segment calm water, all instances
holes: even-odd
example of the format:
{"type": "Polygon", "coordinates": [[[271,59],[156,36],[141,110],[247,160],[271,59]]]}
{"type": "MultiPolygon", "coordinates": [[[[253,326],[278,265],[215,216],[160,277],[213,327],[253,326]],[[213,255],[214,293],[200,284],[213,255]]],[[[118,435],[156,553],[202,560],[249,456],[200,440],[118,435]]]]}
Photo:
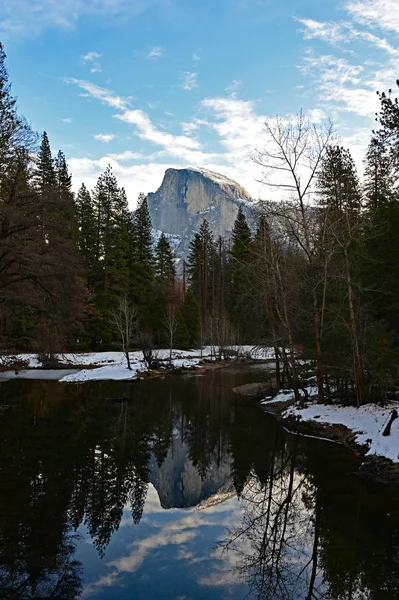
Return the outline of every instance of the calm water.
{"type": "Polygon", "coordinates": [[[287,434],[259,409],[239,407],[231,386],[259,379],[259,371],[244,375],[239,371],[214,372],[202,377],[180,377],[136,383],[104,382],[68,386],[52,381],[8,381],[0,384],[0,403],[12,407],[0,416],[0,597],[10,599],[71,599],[75,598],[149,600],[243,599],[248,598],[300,600],[336,599],[381,600],[399,599],[399,491],[364,482],[353,474],[358,462],[346,450],[334,444],[287,434]],[[128,398],[124,403],[104,400],[111,397],[128,398]]]}

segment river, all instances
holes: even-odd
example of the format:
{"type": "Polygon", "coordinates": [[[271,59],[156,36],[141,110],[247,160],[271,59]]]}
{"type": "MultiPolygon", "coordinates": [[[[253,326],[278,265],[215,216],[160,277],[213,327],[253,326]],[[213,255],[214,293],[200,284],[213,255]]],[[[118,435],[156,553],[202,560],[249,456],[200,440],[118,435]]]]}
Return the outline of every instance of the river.
{"type": "Polygon", "coordinates": [[[336,444],[287,433],[258,407],[241,407],[230,388],[260,379],[260,367],[249,370],[233,369],[210,372],[202,376],[183,376],[139,382],[100,382],[81,384],[61,384],[55,381],[15,380],[0,382],[0,597],[7,599],[65,599],[84,598],[118,600],[209,600],[254,598],[276,600],[399,600],[399,488],[384,486],[361,479],[356,474],[358,459],[348,450],[336,444]]]}

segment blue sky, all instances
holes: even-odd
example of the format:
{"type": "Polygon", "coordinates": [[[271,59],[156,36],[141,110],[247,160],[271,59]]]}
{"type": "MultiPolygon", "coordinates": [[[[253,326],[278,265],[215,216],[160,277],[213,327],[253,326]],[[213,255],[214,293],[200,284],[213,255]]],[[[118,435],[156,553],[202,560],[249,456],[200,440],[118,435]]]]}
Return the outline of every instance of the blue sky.
{"type": "Polygon", "coordinates": [[[161,0],[0,0],[0,33],[8,58],[7,63],[20,112],[26,116],[35,130],[48,132],[53,150],[64,149],[77,188],[83,180],[91,188],[101,172],[110,162],[120,183],[126,188],[130,205],[134,206],[139,192],[156,191],[167,167],[200,166],[221,172],[239,181],[255,197],[266,197],[268,192],[257,181],[263,176],[252,160],[254,149],[262,147],[262,133],[264,121],[277,115],[288,117],[302,109],[317,123],[330,116],[343,144],[349,146],[359,164],[368,141],[378,103],[375,91],[393,87],[399,74],[399,0],[161,0]]]}

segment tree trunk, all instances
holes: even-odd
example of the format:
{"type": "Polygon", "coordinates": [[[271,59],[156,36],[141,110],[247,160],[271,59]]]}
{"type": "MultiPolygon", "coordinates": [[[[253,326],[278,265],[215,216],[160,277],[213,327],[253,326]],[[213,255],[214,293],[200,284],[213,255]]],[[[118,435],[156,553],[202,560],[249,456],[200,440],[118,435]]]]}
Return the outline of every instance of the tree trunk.
{"type": "Polygon", "coordinates": [[[359,407],[364,402],[364,376],[363,367],[359,345],[359,343],[354,304],[354,298],[349,259],[347,251],[345,247],[344,253],[345,263],[346,279],[348,294],[348,301],[350,320],[350,328],[352,341],[354,364],[354,373],[356,385],[356,392],[357,406],[359,407]]]}
{"type": "Polygon", "coordinates": [[[323,404],[324,400],[324,383],[323,366],[321,345],[320,334],[320,323],[317,294],[316,290],[313,285],[312,294],[313,299],[314,319],[314,332],[316,355],[316,377],[318,389],[318,402],[323,404]]]}

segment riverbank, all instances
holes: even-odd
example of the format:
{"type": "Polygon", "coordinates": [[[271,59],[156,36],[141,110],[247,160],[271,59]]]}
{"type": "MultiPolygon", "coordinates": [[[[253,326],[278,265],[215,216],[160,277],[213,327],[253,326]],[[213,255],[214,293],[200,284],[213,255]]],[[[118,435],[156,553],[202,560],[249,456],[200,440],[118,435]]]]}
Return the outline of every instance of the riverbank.
{"type": "Polygon", "coordinates": [[[363,459],[358,474],[381,482],[399,484],[399,418],[391,419],[399,409],[399,401],[389,401],[379,404],[368,404],[360,407],[337,405],[326,405],[318,404],[315,399],[317,392],[316,388],[308,388],[309,400],[302,406],[294,402],[293,393],[289,391],[282,392],[273,398],[267,398],[261,402],[262,408],[270,414],[274,415],[283,426],[291,432],[328,440],[345,445],[363,459]]]}
{"type": "MultiPolygon", "coordinates": [[[[90,381],[109,380],[130,380],[145,377],[159,377],[169,373],[188,372],[192,371],[199,372],[226,365],[236,359],[258,360],[263,361],[272,359],[273,351],[269,349],[262,349],[252,346],[242,346],[229,348],[229,360],[219,361],[218,356],[218,349],[207,347],[191,350],[172,350],[172,359],[170,359],[170,349],[156,350],[154,354],[157,365],[155,369],[149,369],[145,362],[141,350],[128,353],[132,369],[128,369],[125,355],[121,352],[102,352],[57,354],[56,358],[59,368],[66,369],[65,374],[59,371],[58,381],[65,383],[81,383],[90,381]]],[[[46,378],[46,372],[36,354],[18,354],[0,357],[0,379],[37,378],[37,372],[41,370],[41,378],[46,378]]]]}

